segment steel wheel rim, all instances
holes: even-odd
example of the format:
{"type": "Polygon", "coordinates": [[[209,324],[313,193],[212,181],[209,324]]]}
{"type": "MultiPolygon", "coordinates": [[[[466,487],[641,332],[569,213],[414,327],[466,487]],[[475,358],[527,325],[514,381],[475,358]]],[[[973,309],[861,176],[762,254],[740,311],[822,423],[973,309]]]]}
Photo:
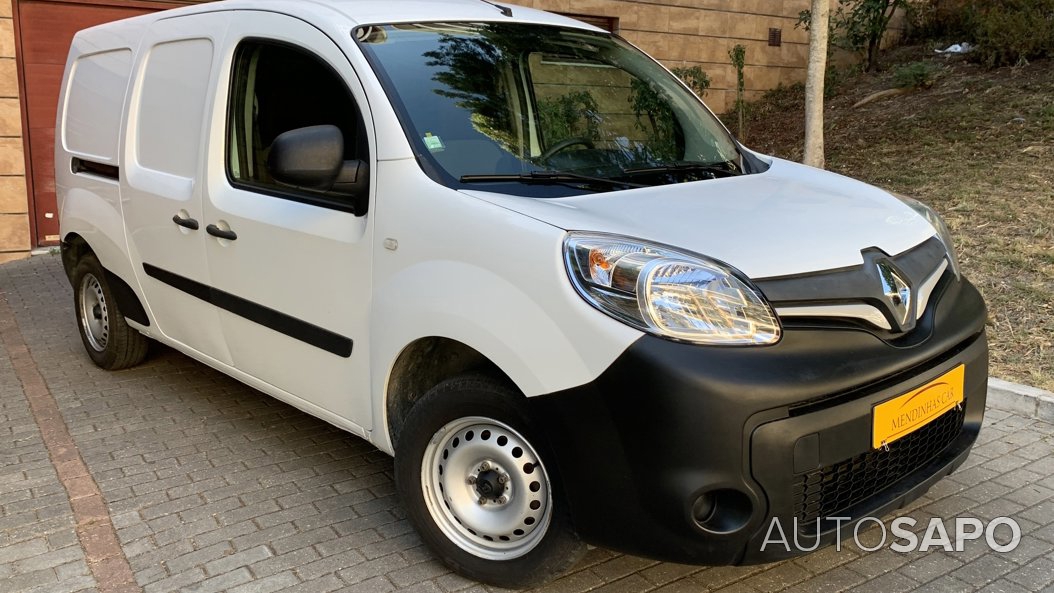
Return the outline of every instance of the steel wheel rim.
{"type": "Polygon", "coordinates": [[[82,331],[89,344],[95,351],[100,352],[104,351],[108,341],[109,333],[109,320],[107,304],[102,286],[98,279],[91,273],[86,273],[82,279],[79,294],[79,300],[80,316],[82,331]]]}
{"type": "Polygon", "coordinates": [[[490,560],[508,560],[524,556],[536,547],[547,533],[552,514],[551,489],[548,475],[535,450],[523,436],[504,423],[485,417],[466,417],[448,423],[434,434],[424,453],[421,469],[421,480],[426,507],[435,523],[447,538],[462,549],[478,557],[490,560]],[[483,497],[481,490],[491,494],[483,497]],[[498,488],[488,490],[488,484],[498,488]]]}

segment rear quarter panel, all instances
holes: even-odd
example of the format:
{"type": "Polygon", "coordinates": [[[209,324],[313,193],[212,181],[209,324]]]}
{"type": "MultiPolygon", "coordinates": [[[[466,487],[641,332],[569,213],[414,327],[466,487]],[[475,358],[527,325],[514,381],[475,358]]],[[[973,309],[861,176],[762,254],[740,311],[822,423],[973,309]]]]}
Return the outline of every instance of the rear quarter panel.
{"type": "Polygon", "coordinates": [[[55,174],[61,236],[65,241],[72,233],[81,236],[93,250],[103,266],[123,279],[138,293],[128,256],[118,181],[89,174],[73,174],[70,161],[75,157],[119,167],[120,131],[123,124],[128,83],[143,25],[154,17],[146,16],[86,29],[76,35],[71,46],[60,91],[56,123],[55,174]],[[73,77],[78,68],[92,61],[96,67],[80,69],[84,79],[74,82],[73,77]],[[128,60],[94,59],[104,55],[114,56],[119,54],[126,56],[128,60]],[[112,128],[112,114],[116,114],[117,129],[112,128]],[[107,113],[93,120],[92,114],[107,113]]]}

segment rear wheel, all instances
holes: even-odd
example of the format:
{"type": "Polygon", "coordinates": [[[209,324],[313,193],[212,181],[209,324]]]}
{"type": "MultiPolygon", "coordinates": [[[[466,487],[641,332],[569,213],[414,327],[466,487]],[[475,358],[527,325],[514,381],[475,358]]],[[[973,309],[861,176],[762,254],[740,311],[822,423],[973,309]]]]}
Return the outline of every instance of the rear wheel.
{"type": "Polygon", "coordinates": [[[397,487],[419,532],[441,560],[465,576],[501,587],[523,587],[542,583],[569,568],[585,549],[573,531],[557,482],[554,461],[532,427],[524,409],[522,396],[501,382],[486,376],[469,376],[448,380],[429,391],[413,408],[403,428],[395,462],[397,487]]]}
{"type": "Polygon", "coordinates": [[[72,275],[76,313],[82,341],[89,356],[97,366],[111,371],[130,367],[139,363],[145,358],[148,346],[147,338],[128,325],[115,299],[106,279],[105,271],[95,256],[89,253],[83,256],[74,267],[72,275]]]}

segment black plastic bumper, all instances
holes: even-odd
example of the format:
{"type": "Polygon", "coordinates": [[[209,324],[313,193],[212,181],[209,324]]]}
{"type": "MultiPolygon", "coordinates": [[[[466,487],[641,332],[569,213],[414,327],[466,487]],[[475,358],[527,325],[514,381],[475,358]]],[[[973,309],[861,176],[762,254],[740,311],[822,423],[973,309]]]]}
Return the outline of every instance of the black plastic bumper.
{"type": "MultiPolygon", "coordinates": [[[[786,327],[782,341],[771,347],[719,348],[687,345],[647,336],[635,343],[597,380],[582,387],[529,400],[541,426],[545,426],[576,527],[586,541],[609,548],[669,561],[716,565],[768,562],[800,553],[780,546],[761,547],[773,518],[778,518],[789,537],[794,518],[802,516],[801,484],[809,474],[862,455],[880,455],[871,446],[872,406],[918,387],[961,364],[965,366],[965,405],[943,443],[926,459],[917,459],[893,481],[836,513],[854,519],[841,525],[842,538],[851,535],[855,519],[883,515],[908,503],[964,462],[981,426],[986,400],[988,351],[984,332],[985,308],[980,293],[964,279],[957,281],[947,276],[913,333],[892,342],[862,328],[810,322],[786,327]]],[[[833,525],[820,524],[821,541],[834,542],[833,525]]],[[[801,533],[813,532],[802,544],[811,546],[815,539],[816,525],[800,525],[801,533]]]]}

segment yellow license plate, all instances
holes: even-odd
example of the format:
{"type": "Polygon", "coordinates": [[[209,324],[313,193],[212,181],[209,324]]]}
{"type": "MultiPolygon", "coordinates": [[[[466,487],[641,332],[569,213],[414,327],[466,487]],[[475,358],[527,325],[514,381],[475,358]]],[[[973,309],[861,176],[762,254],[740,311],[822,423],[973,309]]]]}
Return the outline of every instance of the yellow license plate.
{"type": "Polygon", "coordinates": [[[915,390],[875,406],[873,410],[873,448],[879,449],[919,429],[964,401],[964,366],[960,365],[942,376],[915,390]]]}

